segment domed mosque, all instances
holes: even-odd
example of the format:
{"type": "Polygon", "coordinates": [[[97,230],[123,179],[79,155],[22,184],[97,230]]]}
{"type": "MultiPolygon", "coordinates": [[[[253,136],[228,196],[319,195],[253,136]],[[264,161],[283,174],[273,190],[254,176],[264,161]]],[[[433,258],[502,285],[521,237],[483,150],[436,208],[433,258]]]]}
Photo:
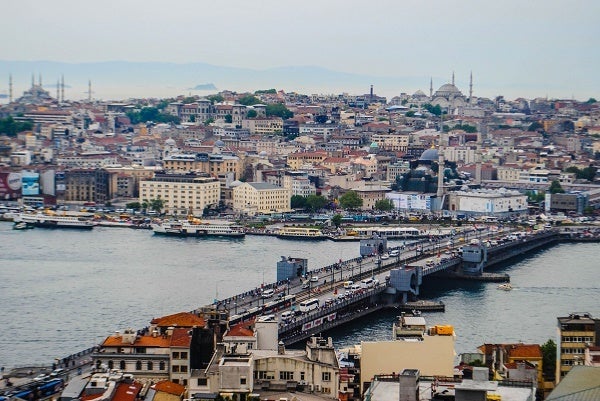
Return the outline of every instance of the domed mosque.
{"type": "MultiPolygon", "coordinates": [[[[455,85],[454,72],[452,75],[452,82],[443,85],[432,95],[431,104],[434,106],[438,105],[444,110],[455,110],[456,108],[463,107],[468,104],[468,99],[462,93],[455,85]]],[[[472,81],[472,75],[471,78],[472,81]]]]}

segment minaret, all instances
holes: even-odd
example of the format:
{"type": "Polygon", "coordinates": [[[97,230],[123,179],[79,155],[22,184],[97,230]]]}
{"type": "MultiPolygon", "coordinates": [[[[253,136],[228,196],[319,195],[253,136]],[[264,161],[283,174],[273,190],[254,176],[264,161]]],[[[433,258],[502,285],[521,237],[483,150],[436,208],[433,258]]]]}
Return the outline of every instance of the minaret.
{"type": "Polygon", "coordinates": [[[64,90],[65,86],[64,81],[64,75],[62,75],[61,78],[61,102],[64,102],[64,90]]]}
{"type": "Polygon", "coordinates": [[[88,101],[91,102],[92,100],[92,87],[91,80],[89,80],[88,83],[88,101]]]}
{"type": "Polygon", "coordinates": [[[433,95],[433,86],[432,77],[430,77],[430,99],[432,99],[433,95]]]}
{"type": "Polygon", "coordinates": [[[452,75],[452,85],[455,85],[455,74],[453,70],[452,75]]]}
{"type": "Polygon", "coordinates": [[[12,103],[13,99],[13,85],[12,74],[9,74],[9,103],[12,103]]]}
{"type": "Polygon", "coordinates": [[[470,73],[469,96],[469,98],[468,101],[470,105],[472,101],[473,87],[473,81],[472,70],[470,73]]]}
{"type": "Polygon", "coordinates": [[[58,103],[60,103],[60,81],[61,80],[57,79],[56,90],[56,98],[58,103]]]}
{"type": "Polygon", "coordinates": [[[32,89],[35,85],[34,77],[34,73],[32,73],[31,85],[32,89]]]}
{"type": "Polygon", "coordinates": [[[39,77],[39,85],[40,87],[44,86],[42,84],[42,75],[40,72],[39,77]]]}

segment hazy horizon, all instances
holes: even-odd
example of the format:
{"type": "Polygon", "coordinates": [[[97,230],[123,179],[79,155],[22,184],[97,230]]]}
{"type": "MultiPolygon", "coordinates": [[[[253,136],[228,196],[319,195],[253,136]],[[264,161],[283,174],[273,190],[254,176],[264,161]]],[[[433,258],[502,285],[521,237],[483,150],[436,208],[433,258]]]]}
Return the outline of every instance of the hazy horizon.
{"type": "MultiPolygon", "coordinates": [[[[599,96],[600,78],[594,68],[600,64],[600,26],[596,21],[600,11],[600,1],[586,0],[566,3],[558,0],[483,2],[477,0],[412,2],[379,0],[369,3],[341,0],[318,1],[312,0],[296,3],[263,0],[256,2],[234,0],[224,3],[208,3],[186,0],[171,5],[157,0],[107,0],[99,5],[71,0],[44,2],[21,0],[4,3],[3,13],[8,16],[0,27],[0,57],[5,60],[27,61],[48,60],[63,63],[91,63],[121,60],[128,62],[206,63],[224,70],[247,69],[259,74],[283,67],[317,66],[351,79],[328,79],[325,85],[315,85],[308,75],[276,80],[270,86],[267,81],[237,80],[232,75],[215,84],[216,88],[240,91],[260,89],[257,85],[307,93],[366,93],[371,83],[376,85],[376,93],[389,97],[418,90],[429,93],[429,78],[433,77],[435,89],[450,81],[454,71],[458,88],[468,94],[469,73],[474,72],[474,95],[492,98],[501,94],[508,99],[541,97],[586,99],[599,96]]],[[[105,81],[103,76],[64,77],[73,88],[66,97],[74,99],[83,98],[90,78],[98,98],[115,98],[185,94],[188,87],[211,82],[201,77],[183,82],[176,76],[162,76],[150,87],[140,83],[124,86],[125,80],[105,81]]],[[[42,74],[48,86],[59,78],[46,70],[0,70],[0,94],[8,91],[8,73],[12,73],[16,97],[29,87],[31,74],[42,74]]],[[[123,78],[136,80],[124,73],[123,78]]]]}

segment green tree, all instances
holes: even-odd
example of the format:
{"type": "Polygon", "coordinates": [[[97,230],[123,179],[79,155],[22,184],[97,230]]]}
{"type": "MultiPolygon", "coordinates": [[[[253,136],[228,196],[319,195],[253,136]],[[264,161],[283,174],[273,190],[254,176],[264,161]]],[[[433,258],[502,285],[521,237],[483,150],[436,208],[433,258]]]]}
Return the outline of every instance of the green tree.
{"type": "Polygon", "coordinates": [[[304,209],[306,206],[306,197],[299,195],[292,195],[291,198],[291,208],[296,209],[304,209]]]}
{"type": "Polygon", "coordinates": [[[30,121],[15,121],[12,116],[8,116],[8,117],[4,119],[0,119],[0,132],[9,136],[15,136],[19,133],[25,131],[30,131],[33,127],[33,123],[30,121]]]}
{"type": "Polygon", "coordinates": [[[248,110],[247,114],[247,118],[253,118],[257,117],[258,114],[256,110],[252,109],[251,109],[249,110],[248,110]]]}
{"type": "Polygon", "coordinates": [[[593,104],[597,102],[598,101],[594,98],[592,97],[590,98],[585,102],[589,104],[593,104]]]}
{"type": "Polygon", "coordinates": [[[363,200],[359,196],[357,192],[353,191],[349,191],[340,197],[339,200],[340,206],[344,209],[356,209],[360,208],[363,204],[363,200]]]}
{"type": "Polygon", "coordinates": [[[542,355],[542,372],[543,376],[546,381],[554,381],[556,374],[556,365],[557,347],[555,342],[551,338],[547,342],[541,345],[542,355]]]}
{"type": "Polygon", "coordinates": [[[159,213],[161,213],[164,206],[164,200],[159,197],[159,198],[154,199],[150,199],[149,204],[150,209],[155,211],[159,213]]]}
{"type": "Polygon", "coordinates": [[[533,132],[539,130],[543,130],[543,126],[540,122],[536,121],[529,125],[528,130],[529,132],[533,132]]]}
{"type": "Polygon", "coordinates": [[[553,180],[548,191],[552,194],[560,193],[564,193],[565,192],[560,183],[558,180],[553,180]]]}
{"type": "Polygon", "coordinates": [[[292,112],[284,105],[280,103],[277,103],[273,104],[268,104],[266,107],[266,115],[269,116],[276,116],[280,117],[285,120],[290,118],[293,117],[293,112],[292,112]]]}
{"type": "Polygon", "coordinates": [[[261,103],[259,99],[256,97],[251,95],[247,95],[238,99],[238,103],[242,104],[243,105],[250,106],[255,104],[259,104],[261,103]]]}
{"type": "Polygon", "coordinates": [[[441,116],[442,114],[442,110],[440,106],[441,105],[438,105],[434,106],[428,103],[426,104],[424,104],[423,107],[430,113],[437,116],[441,116]]]}
{"type": "Polygon", "coordinates": [[[223,102],[224,99],[223,96],[222,96],[218,94],[213,94],[215,95],[211,95],[207,96],[207,99],[213,104],[223,102]]]}
{"type": "Polygon", "coordinates": [[[335,214],[331,219],[332,225],[333,223],[336,228],[339,228],[342,222],[342,215],[340,214],[335,214]]]}
{"type": "Polygon", "coordinates": [[[277,93],[276,89],[272,88],[271,89],[261,90],[254,91],[255,95],[264,94],[275,94],[277,93]]]}
{"type": "Polygon", "coordinates": [[[190,104],[196,102],[197,98],[194,96],[188,96],[183,99],[182,103],[186,104],[190,104]]]}
{"type": "Polygon", "coordinates": [[[180,123],[179,117],[168,114],[160,112],[158,108],[154,107],[144,107],[139,111],[131,111],[126,113],[127,116],[133,124],[136,124],[150,121],[160,123],[180,123]]]}
{"type": "Polygon", "coordinates": [[[314,212],[319,210],[323,208],[327,203],[327,199],[320,195],[309,195],[306,200],[306,205],[310,210],[314,212]]]}
{"type": "Polygon", "coordinates": [[[212,118],[208,118],[208,119],[204,121],[204,125],[209,125],[213,123],[214,121],[214,119],[212,118]]]}
{"type": "Polygon", "coordinates": [[[231,124],[233,119],[232,120],[232,115],[230,114],[226,114],[224,118],[225,123],[227,123],[231,124]]]}
{"type": "Polygon", "coordinates": [[[409,111],[404,115],[407,117],[414,117],[415,113],[415,111],[411,110],[409,111]]]}
{"type": "Polygon", "coordinates": [[[142,207],[141,206],[140,202],[131,202],[126,204],[126,208],[131,209],[138,210],[142,207]]]}
{"type": "Polygon", "coordinates": [[[374,206],[376,210],[385,211],[389,211],[393,209],[394,209],[394,205],[392,201],[389,199],[383,199],[376,201],[376,202],[374,206]]]}

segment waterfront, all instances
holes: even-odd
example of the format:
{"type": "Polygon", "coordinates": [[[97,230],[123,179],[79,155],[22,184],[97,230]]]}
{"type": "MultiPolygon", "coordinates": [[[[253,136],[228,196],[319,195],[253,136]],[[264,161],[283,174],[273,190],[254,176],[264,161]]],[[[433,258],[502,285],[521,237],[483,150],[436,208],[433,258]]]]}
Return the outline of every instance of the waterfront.
{"type": "MultiPolygon", "coordinates": [[[[190,310],[210,302],[216,297],[223,298],[260,285],[274,280],[276,263],[282,255],[309,258],[309,270],[358,255],[358,243],[286,241],[271,237],[248,236],[241,240],[156,237],[146,230],[96,228],[91,232],[35,229],[24,232],[11,230],[11,223],[1,223],[0,240],[3,252],[0,257],[0,304],[4,309],[0,319],[5,335],[0,338],[0,365],[8,367],[18,365],[47,363],[96,344],[114,331],[146,326],[153,317],[190,310]]],[[[454,324],[457,332],[457,353],[471,351],[483,342],[507,341],[542,342],[555,335],[556,317],[574,311],[586,311],[600,317],[600,271],[595,260],[600,253],[598,244],[562,244],[537,253],[502,270],[511,274],[515,290],[510,292],[498,291],[494,283],[465,283],[450,281],[427,283],[423,292],[446,303],[446,314],[426,314],[428,323],[454,324]]],[[[367,318],[332,332],[336,347],[376,338],[389,338],[392,321],[397,313],[391,311],[367,318]]]]}

